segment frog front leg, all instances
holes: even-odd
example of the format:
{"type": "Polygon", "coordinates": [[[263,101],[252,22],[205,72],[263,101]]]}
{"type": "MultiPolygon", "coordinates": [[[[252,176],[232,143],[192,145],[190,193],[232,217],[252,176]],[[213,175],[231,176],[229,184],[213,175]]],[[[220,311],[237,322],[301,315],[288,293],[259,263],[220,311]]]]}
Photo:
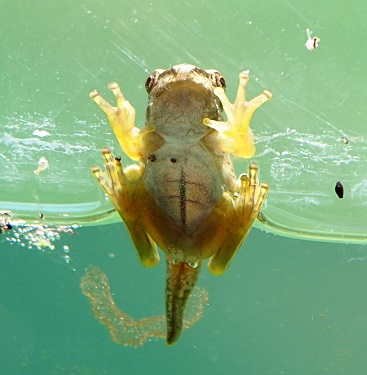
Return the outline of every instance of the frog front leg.
{"type": "Polygon", "coordinates": [[[104,190],[118,211],[128,229],[139,255],[141,263],[147,267],[154,267],[159,261],[159,255],[155,243],[141,224],[141,213],[144,208],[144,199],[142,199],[145,191],[142,187],[141,180],[143,169],[141,166],[133,165],[129,166],[123,170],[121,163],[120,158],[114,158],[111,152],[108,148],[102,148],[102,154],[105,161],[107,180],[104,176],[100,168],[97,166],[92,167],[92,172],[98,183],[104,190]]]}
{"type": "Polygon", "coordinates": [[[248,102],[246,100],[246,86],[249,79],[249,71],[244,71],[239,74],[240,81],[235,102],[234,104],[230,103],[225,93],[223,88],[219,87],[215,88],[214,92],[221,101],[225,112],[227,116],[227,121],[217,121],[206,118],[203,121],[204,125],[208,126],[218,131],[218,138],[220,147],[223,151],[245,158],[251,158],[255,153],[255,148],[253,134],[249,126],[253,114],[255,110],[268,100],[272,98],[272,93],[266,89],[262,93],[248,102]]]}
{"type": "Polygon", "coordinates": [[[211,257],[208,265],[209,271],[215,275],[220,275],[224,273],[228,267],[231,260],[248,235],[252,225],[258,214],[266,198],[268,191],[268,185],[265,181],[259,185],[258,176],[258,165],[252,162],[249,167],[249,174],[242,174],[239,179],[240,188],[237,195],[233,195],[228,192],[224,192],[223,201],[219,210],[224,218],[222,231],[218,233],[218,237],[223,237],[215,239],[221,244],[218,251],[211,257]]]}
{"type": "Polygon", "coordinates": [[[90,93],[90,96],[106,114],[113,130],[124,152],[133,160],[141,160],[142,152],[143,147],[142,140],[145,135],[155,130],[155,125],[149,125],[142,128],[135,127],[135,109],[131,105],[124,97],[117,82],[108,83],[108,88],[112,91],[117,101],[117,106],[115,107],[110,104],[95,90],[90,93]]]}

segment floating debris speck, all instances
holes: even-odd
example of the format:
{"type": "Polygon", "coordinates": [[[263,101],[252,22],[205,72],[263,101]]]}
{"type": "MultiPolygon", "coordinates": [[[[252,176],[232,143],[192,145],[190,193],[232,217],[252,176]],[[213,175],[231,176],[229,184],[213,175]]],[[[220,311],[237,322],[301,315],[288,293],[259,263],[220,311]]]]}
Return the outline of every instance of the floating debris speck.
{"type": "Polygon", "coordinates": [[[344,194],[344,189],[342,183],[339,181],[338,181],[335,186],[335,191],[337,195],[340,199],[342,199],[344,194]]]}
{"type": "Polygon", "coordinates": [[[38,166],[37,170],[34,170],[34,173],[38,175],[43,171],[47,169],[49,167],[49,163],[47,159],[45,157],[41,157],[39,161],[38,162],[38,166]]]}
{"type": "Polygon", "coordinates": [[[312,33],[307,27],[306,31],[307,37],[308,38],[305,44],[306,48],[309,50],[313,50],[317,48],[318,48],[318,44],[320,41],[321,40],[317,37],[311,37],[312,33]]]}
{"type": "Polygon", "coordinates": [[[13,227],[11,223],[10,224],[11,217],[12,219],[11,211],[0,211],[0,233],[3,233],[13,229],[13,227]]]}

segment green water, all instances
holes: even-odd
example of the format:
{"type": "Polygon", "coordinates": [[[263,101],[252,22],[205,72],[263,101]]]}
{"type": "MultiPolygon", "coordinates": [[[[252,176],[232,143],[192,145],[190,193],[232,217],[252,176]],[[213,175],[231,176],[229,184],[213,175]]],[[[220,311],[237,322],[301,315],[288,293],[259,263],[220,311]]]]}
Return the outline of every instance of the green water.
{"type": "Polygon", "coordinates": [[[200,321],[182,335],[181,339],[172,347],[168,347],[163,340],[149,342],[139,349],[120,346],[111,340],[106,328],[92,317],[88,301],[78,288],[84,265],[92,264],[100,268],[108,275],[117,305],[136,319],[164,313],[165,266],[163,261],[154,270],[141,267],[122,223],[109,226],[80,229],[77,235],[61,238],[53,253],[43,253],[1,243],[2,271],[0,275],[0,365],[2,374],[188,374],[298,374],[302,375],[323,374],[365,374],[367,370],[366,356],[367,346],[366,260],[364,247],[356,245],[341,245],[299,241],[266,234],[255,229],[251,233],[244,248],[236,256],[229,271],[222,277],[214,277],[204,267],[198,284],[208,289],[210,300],[200,321]],[[66,243],[70,246],[71,261],[68,266],[59,258],[60,246],[66,243]],[[117,255],[113,259],[109,255],[111,250],[117,255]]]}
{"type": "MultiPolygon", "coordinates": [[[[39,212],[46,214],[43,223],[81,223],[96,226],[79,228],[53,242],[55,248],[29,249],[24,234],[20,236],[25,246],[7,241],[16,239],[16,233],[0,234],[0,374],[237,374],[364,375],[367,371],[366,251],[363,245],[367,232],[366,210],[367,194],[365,131],[366,108],[364,63],[366,59],[365,36],[367,4],[360,1],[261,1],[133,1],[18,1],[2,0],[0,17],[0,167],[0,209],[13,210],[17,220],[40,221],[39,212]],[[178,343],[169,348],[163,340],[153,341],[138,349],[120,346],[111,340],[106,328],[93,318],[88,301],[79,288],[80,280],[89,264],[98,267],[109,277],[117,305],[136,319],[164,313],[165,262],[152,269],[142,268],[124,227],[92,177],[90,167],[101,162],[100,149],[106,145],[118,153],[119,146],[102,113],[87,95],[95,88],[108,98],[106,83],[118,80],[126,97],[137,109],[137,124],[143,125],[146,100],[144,81],[150,72],[184,62],[218,70],[227,78],[229,99],[234,99],[240,70],[250,69],[249,99],[268,88],[275,96],[254,115],[252,127],[257,138],[257,153],[254,159],[261,167],[261,179],[269,182],[271,190],[263,214],[269,226],[258,223],[257,227],[297,238],[291,239],[254,229],[224,276],[214,278],[204,267],[198,284],[208,289],[210,298],[201,320],[182,335],[178,343]],[[321,39],[318,50],[310,51],[305,48],[307,27],[321,39]],[[345,198],[340,201],[333,191],[337,180],[344,182],[345,198]],[[49,161],[49,167],[38,175],[34,173],[42,156],[49,161]],[[339,243],[302,241],[296,237],[333,240],[339,243]],[[115,223],[111,225],[99,225],[103,220],[115,223]]],[[[236,159],[235,166],[238,174],[246,170],[248,162],[236,159]]]]}

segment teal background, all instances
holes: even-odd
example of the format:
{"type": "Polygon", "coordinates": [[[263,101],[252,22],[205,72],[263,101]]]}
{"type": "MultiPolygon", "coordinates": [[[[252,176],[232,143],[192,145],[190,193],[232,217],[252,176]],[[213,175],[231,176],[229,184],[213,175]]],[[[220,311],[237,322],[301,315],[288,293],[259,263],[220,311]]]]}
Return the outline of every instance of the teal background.
{"type": "Polygon", "coordinates": [[[88,263],[98,267],[108,275],[117,306],[136,319],[164,313],[165,264],[161,261],[157,268],[147,269],[140,264],[122,223],[100,227],[79,229],[74,236],[62,236],[53,252],[39,252],[1,242],[2,269],[0,276],[0,372],[6,374],[86,374],[90,375],[149,374],[272,374],[293,374],[308,375],[331,374],[365,374],[367,370],[366,354],[367,348],[366,260],[364,247],[357,245],[342,245],[295,240],[267,234],[254,229],[224,276],[216,277],[203,268],[198,284],[209,290],[209,302],[200,321],[187,331],[174,346],[168,347],[163,340],[153,341],[138,349],[120,346],[111,340],[106,327],[93,318],[88,301],[79,288],[80,279],[88,263]],[[71,260],[68,266],[62,259],[62,245],[69,244],[71,260]],[[109,252],[114,252],[116,256],[111,258],[109,252]]]}
{"type": "MultiPolygon", "coordinates": [[[[0,168],[0,209],[11,209],[15,215],[14,220],[25,219],[30,223],[37,222],[41,211],[47,218],[41,223],[79,223],[96,226],[76,229],[74,235],[61,235],[54,250],[22,247],[6,240],[15,238],[17,231],[0,234],[0,374],[207,374],[350,374],[364,375],[366,371],[366,260],[365,255],[367,190],[365,132],[366,105],[365,38],[367,3],[359,1],[237,1],[122,1],[80,0],[52,1],[2,0],[0,4],[0,168]],[[89,265],[101,268],[109,277],[117,305],[136,319],[164,313],[165,262],[151,270],[140,265],[124,226],[91,176],[90,166],[101,163],[100,149],[106,145],[119,154],[119,147],[102,113],[87,94],[95,88],[112,101],[105,84],[118,80],[128,100],[137,108],[137,124],[142,125],[147,100],[143,85],[148,74],[157,68],[166,68],[184,62],[219,70],[227,78],[229,98],[234,99],[240,70],[250,69],[249,99],[268,88],[275,97],[258,110],[251,123],[257,139],[257,153],[253,160],[260,164],[261,179],[269,182],[271,190],[263,212],[267,225],[256,224],[261,228],[295,238],[286,238],[254,229],[224,276],[214,277],[204,268],[198,284],[208,289],[210,300],[201,320],[183,335],[179,342],[169,349],[162,339],[148,343],[140,349],[126,348],[112,342],[106,328],[92,317],[89,304],[79,287],[80,279],[89,265]],[[322,40],[314,52],[305,48],[307,27],[322,40]],[[38,177],[33,173],[40,157],[47,157],[51,166],[38,177]],[[337,180],[343,181],[346,197],[340,201],[333,192],[337,180]],[[297,238],[333,240],[339,243],[303,241],[297,238]],[[51,135],[41,138],[33,134],[35,130],[46,131],[51,135]],[[66,264],[64,246],[69,246],[70,263],[66,264]],[[98,225],[109,220],[113,225],[98,225]]],[[[236,159],[236,174],[246,171],[248,162],[236,159]]]]}

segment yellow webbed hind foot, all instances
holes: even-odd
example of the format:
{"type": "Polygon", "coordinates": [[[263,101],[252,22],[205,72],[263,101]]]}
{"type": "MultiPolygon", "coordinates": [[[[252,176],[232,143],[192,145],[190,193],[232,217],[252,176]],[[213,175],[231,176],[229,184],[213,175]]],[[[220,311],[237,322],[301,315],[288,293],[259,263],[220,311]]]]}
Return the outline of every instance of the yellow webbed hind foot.
{"type": "Polygon", "coordinates": [[[140,199],[141,186],[138,182],[142,176],[143,168],[136,165],[132,165],[123,170],[121,163],[120,158],[114,158],[111,152],[108,148],[102,148],[102,154],[105,161],[107,179],[103,174],[100,168],[96,166],[92,167],[92,172],[98,183],[104,190],[118,211],[129,231],[138,252],[142,264],[147,267],[153,267],[158,263],[160,258],[155,243],[147,232],[140,224],[139,220],[141,213],[142,198],[140,199]]]}
{"type": "Polygon", "coordinates": [[[222,241],[222,246],[217,253],[212,256],[208,265],[210,272],[216,275],[220,275],[224,273],[228,267],[232,258],[245,240],[250,231],[251,227],[259,212],[266,198],[269,188],[267,183],[263,182],[259,186],[258,175],[258,165],[252,162],[249,166],[249,174],[242,174],[239,179],[240,188],[237,197],[233,197],[228,193],[224,193],[224,198],[230,203],[232,200],[232,204],[227,204],[227,209],[225,213],[227,221],[227,227],[225,232],[226,236],[222,241]]]}

